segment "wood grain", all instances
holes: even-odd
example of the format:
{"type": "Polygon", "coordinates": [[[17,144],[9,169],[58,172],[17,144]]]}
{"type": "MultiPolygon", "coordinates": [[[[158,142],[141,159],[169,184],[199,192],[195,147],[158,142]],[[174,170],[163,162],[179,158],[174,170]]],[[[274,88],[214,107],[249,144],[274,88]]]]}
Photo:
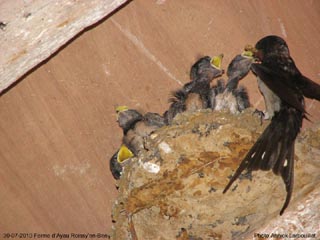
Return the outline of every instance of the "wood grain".
{"type": "MultiPolygon", "coordinates": [[[[75,39],[48,60],[36,68],[0,97],[0,214],[1,218],[0,225],[1,232],[38,232],[42,233],[97,232],[108,233],[111,228],[111,207],[116,195],[115,183],[108,169],[108,160],[120,145],[122,134],[116,123],[114,107],[118,105],[125,105],[142,110],[163,113],[168,106],[167,99],[171,91],[188,81],[189,68],[198,56],[224,53],[223,67],[249,43],[253,44],[262,37],[268,34],[277,34],[285,38],[298,67],[307,76],[320,84],[319,72],[320,6],[318,1],[192,1],[149,1],[137,0],[129,3],[125,7],[75,39]]],[[[11,64],[1,64],[1,80],[17,77],[53,52],[49,50],[46,55],[31,63],[29,67],[11,64]]],[[[241,82],[249,88],[250,99],[254,107],[264,109],[262,98],[258,91],[255,78],[251,75],[241,82]]],[[[307,108],[314,122],[320,121],[319,102],[307,101],[307,108]]],[[[1,49],[8,49],[14,46],[21,46],[19,41],[4,42],[1,37],[1,49]]],[[[30,52],[28,48],[24,56],[29,56],[30,52]]],[[[24,53],[21,47],[17,52],[24,53]]],[[[7,32],[0,30],[2,36],[7,32]]],[[[64,28],[70,24],[65,22],[64,28]]],[[[66,35],[65,42],[70,36],[66,35]]]]}

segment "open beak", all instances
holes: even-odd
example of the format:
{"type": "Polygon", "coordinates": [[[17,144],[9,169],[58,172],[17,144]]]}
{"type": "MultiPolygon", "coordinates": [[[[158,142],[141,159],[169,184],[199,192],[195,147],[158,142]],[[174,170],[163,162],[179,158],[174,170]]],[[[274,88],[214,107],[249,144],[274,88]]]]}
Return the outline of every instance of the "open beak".
{"type": "Polygon", "coordinates": [[[117,155],[117,160],[120,164],[121,163],[128,159],[133,157],[134,155],[129,148],[127,148],[123,143],[120,148],[117,155]]]}
{"type": "Polygon", "coordinates": [[[241,55],[244,57],[249,58],[253,58],[255,57],[255,53],[257,53],[257,49],[256,48],[249,44],[247,44],[244,48],[244,50],[241,55]]]}
{"type": "Polygon", "coordinates": [[[210,62],[213,67],[220,70],[221,69],[221,65],[222,61],[224,55],[222,54],[220,54],[220,55],[212,57],[210,62]]]}

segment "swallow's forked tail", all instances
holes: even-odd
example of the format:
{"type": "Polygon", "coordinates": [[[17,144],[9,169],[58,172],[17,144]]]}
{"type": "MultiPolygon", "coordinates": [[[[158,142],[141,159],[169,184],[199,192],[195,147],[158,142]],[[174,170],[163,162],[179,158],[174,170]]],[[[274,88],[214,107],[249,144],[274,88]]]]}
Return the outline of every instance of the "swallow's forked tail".
{"type": "Polygon", "coordinates": [[[248,171],[261,170],[266,171],[272,169],[276,175],[281,175],[286,187],[287,196],[283,206],[280,212],[281,216],[289,203],[291,198],[293,187],[294,163],[294,148],[295,140],[300,130],[304,114],[294,108],[287,106],[283,106],[281,110],[275,114],[270,123],[247,154],[223,191],[224,194],[227,191],[233,183],[246,168],[248,171]]]}

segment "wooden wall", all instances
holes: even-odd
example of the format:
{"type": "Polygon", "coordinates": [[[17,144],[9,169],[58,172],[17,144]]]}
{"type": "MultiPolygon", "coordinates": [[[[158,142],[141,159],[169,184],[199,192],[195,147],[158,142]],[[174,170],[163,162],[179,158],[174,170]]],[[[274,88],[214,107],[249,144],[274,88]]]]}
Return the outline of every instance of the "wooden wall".
{"type": "MultiPolygon", "coordinates": [[[[222,52],[225,56],[223,64],[225,68],[234,55],[242,51],[243,46],[248,43],[254,43],[265,35],[276,34],[286,39],[297,65],[305,75],[320,83],[319,57],[320,53],[320,2],[308,0],[304,1],[266,1],[262,0],[238,1],[194,1],[136,0],[128,4],[119,11],[79,36],[44,63],[40,65],[7,91],[0,98],[0,233],[11,232],[68,233],[72,232],[107,233],[111,230],[111,208],[116,195],[115,183],[109,171],[108,160],[120,145],[122,132],[117,126],[114,107],[118,105],[124,105],[142,110],[163,113],[168,106],[167,101],[170,92],[188,81],[189,66],[201,55],[214,55],[222,52]]],[[[263,100],[256,87],[256,80],[251,74],[243,82],[249,89],[253,107],[263,108],[263,100]]],[[[308,101],[307,109],[312,115],[312,121],[320,121],[319,102],[308,101]]]]}

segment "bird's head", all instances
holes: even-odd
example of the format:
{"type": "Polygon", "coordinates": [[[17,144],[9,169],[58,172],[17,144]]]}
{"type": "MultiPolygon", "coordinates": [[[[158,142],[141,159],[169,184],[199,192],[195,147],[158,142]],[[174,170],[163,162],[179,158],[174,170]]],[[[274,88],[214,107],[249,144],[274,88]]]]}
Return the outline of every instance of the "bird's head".
{"type": "Polygon", "coordinates": [[[116,111],[116,115],[117,121],[119,121],[119,117],[122,112],[129,110],[130,109],[126,106],[122,105],[121,106],[117,106],[115,110],[116,111]]]}
{"type": "Polygon", "coordinates": [[[224,56],[225,55],[222,54],[212,57],[210,62],[212,67],[213,67],[218,70],[222,70],[221,69],[222,60],[224,56]]]}
{"type": "Polygon", "coordinates": [[[201,78],[205,78],[211,80],[214,78],[221,76],[224,72],[225,71],[221,69],[222,58],[223,60],[223,54],[222,54],[212,57],[206,56],[201,58],[191,67],[190,76],[191,81],[193,81],[201,78]]]}
{"type": "Polygon", "coordinates": [[[256,51],[255,47],[251,46],[253,45],[247,44],[244,48],[244,50],[241,55],[242,56],[246,58],[252,58],[250,59],[254,58],[254,55],[256,51]]]}
{"type": "Polygon", "coordinates": [[[117,106],[116,108],[116,112],[117,114],[121,112],[125,111],[129,109],[127,106],[121,105],[122,106],[117,106]]]}
{"type": "Polygon", "coordinates": [[[120,127],[126,132],[131,128],[133,124],[143,119],[143,117],[141,113],[134,109],[130,109],[126,106],[121,105],[121,106],[116,107],[117,121],[120,127]]]}
{"type": "Polygon", "coordinates": [[[272,35],[263,38],[258,41],[255,46],[256,51],[255,52],[254,56],[260,60],[261,61],[263,61],[265,57],[273,56],[286,57],[290,57],[290,55],[287,43],[286,44],[285,40],[278,36],[272,35]]]}

